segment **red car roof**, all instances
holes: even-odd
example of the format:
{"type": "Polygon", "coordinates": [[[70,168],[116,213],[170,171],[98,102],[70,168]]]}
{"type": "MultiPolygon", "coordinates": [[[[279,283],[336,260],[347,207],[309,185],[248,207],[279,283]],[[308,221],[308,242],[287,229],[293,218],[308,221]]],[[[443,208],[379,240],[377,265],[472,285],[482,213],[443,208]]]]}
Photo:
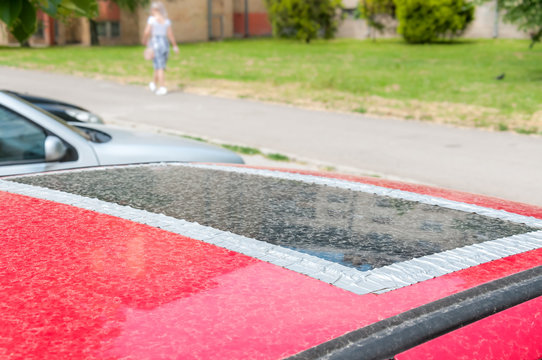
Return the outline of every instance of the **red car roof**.
{"type": "MultiPolygon", "coordinates": [[[[0,179],[0,225],[3,249],[0,255],[0,309],[0,354],[5,358],[206,358],[260,358],[273,359],[291,356],[355,330],[482,284],[542,265],[542,238],[540,230],[511,236],[512,241],[530,243],[530,249],[505,253],[496,260],[481,260],[476,264],[424,280],[413,280],[405,285],[398,285],[403,278],[393,288],[362,291],[372,285],[356,278],[357,283],[340,287],[318,280],[310,270],[312,257],[301,256],[306,275],[295,271],[297,265],[278,266],[276,261],[285,261],[286,252],[273,258],[274,247],[269,247],[267,255],[248,256],[239,252],[253,253],[252,242],[227,232],[197,227],[183,236],[183,229],[193,226],[164,215],[150,216],[121,204],[109,203],[63,192],[0,179]],[[238,246],[234,252],[228,242],[229,237],[238,246]]],[[[475,196],[470,201],[479,207],[487,207],[490,215],[493,207],[508,209],[502,216],[508,219],[528,222],[530,227],[540,228],[541,208],[498,201],[475,196]]],[[[462,199],[470,210],[468,195],[442,190],[440,201],[462,199]]],[[[389,188],[403,188],[423,194],[434,193],[434,189],[393,183],[389,188]]],[[[528,341],[532,356],[542,356],[541,342],[528,341]]],[[[361,274],[372,274],[376,278],[388,276],[383,283],[396,278],[375,269],[361,274]]],[[[374,183],[373,179],[347,177],[350,184],[374,183]]],[[[41,176],[12,179],[21,182],[40,181],[41,176]]],[[[489,251],[483,243],[472,245],[481,252],[489,251]]],[[[531,312],[539,299],[525,304],[531,312]]],[[[378,187],[386,189],[387,182],[378,181],[378,187]]],[[[535,329],[540,329],[541,319],[537,317],[535,329]]],[[[276,176],[262,171],[256,176],[276,176]]],[[[505,251],[507,247],[503,245],[494,251],[505,251]]],[[[208,165],[213,169],[234,169],[208,165]]],[[[400,359],[414,358],[405,353],[400,359]]],[[[70,188],[61,181],[58,186],[70,188]]],[[[439,340],[453,342],[456,338],[439,340]]]]}

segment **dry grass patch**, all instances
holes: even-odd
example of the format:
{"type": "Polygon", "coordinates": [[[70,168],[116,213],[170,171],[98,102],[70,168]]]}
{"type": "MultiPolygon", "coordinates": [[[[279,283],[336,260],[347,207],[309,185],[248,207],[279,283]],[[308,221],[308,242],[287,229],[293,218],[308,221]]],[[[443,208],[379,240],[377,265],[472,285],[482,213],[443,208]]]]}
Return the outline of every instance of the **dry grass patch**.
{"type": "Polygon", "coordinates": [[[288,104],[314,110],[344,112],[350,113],[355,112],[370,116],[388,117],[437,123],[463,127],[474,127],[497,131],[514,131],[525,134],[533,134],[542,133],[542,110],[531,116],[527,114],[518,114],[504,115],[497,109],[474,105],[445,102],[426,102],[415,100],[402,100],[390,99],[377,96],[358,96],[345,92],[325,90],[314,90],[300,84],[275,85],[268,83],[249,83],[224,80],[204,80],[184,83],[182,87],[183,91],[203,95],[211,95],[232,98],[245,98],[276,103],[288,104]]]}

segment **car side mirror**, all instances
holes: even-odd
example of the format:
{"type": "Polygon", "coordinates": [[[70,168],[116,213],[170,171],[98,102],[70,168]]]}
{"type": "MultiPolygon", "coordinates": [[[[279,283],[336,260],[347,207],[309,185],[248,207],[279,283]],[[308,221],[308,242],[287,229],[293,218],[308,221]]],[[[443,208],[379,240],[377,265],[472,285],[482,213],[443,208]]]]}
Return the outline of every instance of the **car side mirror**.
{"type": "Polygon", "coordinates": [[[45,158],[46,162],[50,162],[57,161],[63,158],[66,154],[68,149],[62,140],[55,136],[47,136],[44,143],[45,151],[45,158]]]}

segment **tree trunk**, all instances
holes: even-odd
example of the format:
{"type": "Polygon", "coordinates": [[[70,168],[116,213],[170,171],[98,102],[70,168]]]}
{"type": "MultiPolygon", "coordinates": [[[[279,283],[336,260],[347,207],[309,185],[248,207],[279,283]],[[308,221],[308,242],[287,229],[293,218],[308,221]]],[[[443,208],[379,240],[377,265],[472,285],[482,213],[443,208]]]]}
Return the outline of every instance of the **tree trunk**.
{"type": "Polygon", "coordinates": [[[542,38],[542,28],[541,28],[536,32],[534,32],[530,34],[531,39],[531,43],[530,44],[529,49],[532,49],[534,46],[536,42],[540,42],[542,38]]]}
{"type": "Polygon", "coordinates": [[[89,19],[90,29],[91,42],[91,46],[96,46],[100,45],[99,42],[98,31],[97,27],[97,23],[95,20],[91,19],[89,19]]]}

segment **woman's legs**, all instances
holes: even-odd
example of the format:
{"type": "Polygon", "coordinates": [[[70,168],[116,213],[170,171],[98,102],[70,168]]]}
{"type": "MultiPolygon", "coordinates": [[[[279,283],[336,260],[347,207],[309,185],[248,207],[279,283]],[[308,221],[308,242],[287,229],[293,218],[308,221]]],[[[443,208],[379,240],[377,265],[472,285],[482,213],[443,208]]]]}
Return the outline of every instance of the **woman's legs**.
{"type": "Polygon", "coordinates": [[[156,95],[163,95],[167,94],[167,89],[165,86],[165,81],[164,77],[165,77],[164,73],[164,69],[157,69],[156,68],[155,73],[157,84],[157,88],[156,95]]]}
{"type": "Polygon", "coordinates": [[[158,71],[156,68],[154,71],[153,81],[156,86],[158,86],[158,71]]]}
{"type": "Polygon", "coordinates": [[[165,88],[165,82],[164,69],[155,69],[154,71],[153,82],[149,83],[149,87],[153,92],[163,87],[165,88]]]}
{"type": "Polygon", "coordinates": [[[157,86],[158,87],[164,87],[165,83],[164,82],[164,69],[156,69],[155,72],[155,83],[157,86]]]}

